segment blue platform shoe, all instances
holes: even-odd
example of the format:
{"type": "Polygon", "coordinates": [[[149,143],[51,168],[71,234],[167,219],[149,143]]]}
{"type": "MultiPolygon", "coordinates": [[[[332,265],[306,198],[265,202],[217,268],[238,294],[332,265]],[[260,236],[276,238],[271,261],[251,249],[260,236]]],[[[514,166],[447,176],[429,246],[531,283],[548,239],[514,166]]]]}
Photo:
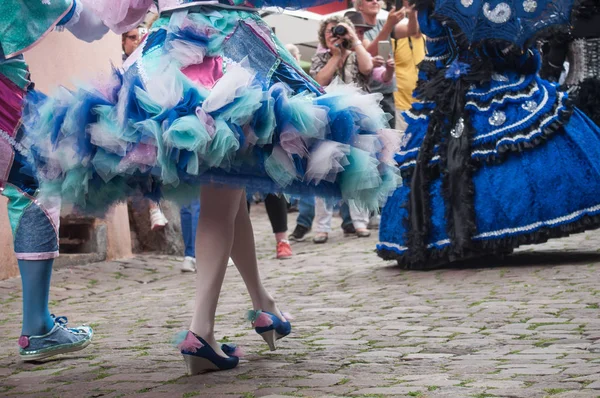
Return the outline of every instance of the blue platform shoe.
{"type": "Polygon", "coordinates": [[[248,312],[248,317],[256,331],[267,343],[271,351],[276,350],[276,341],[290,334],[291,332],[291,323],[288,321],[293,318],[288,314],[282,313],[282,315],[286,320],[284,323],[280,318],[269,312],[259,310],[255,311],[253,310],[248,312]]]}
{"type": "Polygon", "coordinates": [[[229,356],[226,358],[218,355],[210,345],[203,339],[190,331],[186,331],[180,336],[176,344],[184,358],[189,375],[195,375],[211,371],[216,371],[233,369],[238,365],[240,356],[242,356],[241,350],[233,345],[222,344],[221,349],[229,356]]]}

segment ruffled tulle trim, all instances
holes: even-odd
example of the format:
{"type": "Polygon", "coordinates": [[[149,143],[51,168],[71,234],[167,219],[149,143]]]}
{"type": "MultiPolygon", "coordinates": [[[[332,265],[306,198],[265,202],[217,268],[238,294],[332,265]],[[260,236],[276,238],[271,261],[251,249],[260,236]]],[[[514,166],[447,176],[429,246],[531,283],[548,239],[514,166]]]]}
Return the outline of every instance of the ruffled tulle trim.
{"type": "Polygon", "coordinates": [[[363,95],[357,87],[335,83],[329,86],[326,94],[318,97],[312,94],[295,94],[281,82],[264,89],[253,70],[233,63],[210,91],[196,85],[176,68],[168,67],[153,76],[147,87],[137,75],[114,73],[112,84],[99,89],[80,89],[74,93],[64,89],[42,106],[39,117],[26,121],[37,160],[44,189],[48,194],[60,194],[66,203],[73,203],[79,211],[102,213],[113,203],[137,194],[174,197],[179,193],[186,197],[198,184],[228,181],[258,191],[320,194],[355,201],[361,206],[373,209],[380,207],[399,182],[393,167],[382,162],[381,152],[395,152],[385,126],[385,117],[379,108],[377,95],[363,95]]]}
{"type": "Polygon", "coordinates": [[[494,239],[483,239],[473,238],[469,247],[461,256],[457,256],[453,251],[449,241],[439,242],[429,245],[426,259],[422,260],[410,255],[408,249],[394,244],[381,242],[377,246],[377,254],[385,260],[395,260],[402,268],[414,270],[425,270],[434,269],[446,266],[450,266],[454,263],[482,256],[502,256],[510,253],[516,248],[522,245],[538,244],[546,242],[550,239],[565,237],[570,235],[600,228],[600,215],[596,214],[600,211],[600,206],[591,214],[586,214],[579,217],[573,222],[550,226],[545,226],[528,233],[517,234],[494,239]]]}

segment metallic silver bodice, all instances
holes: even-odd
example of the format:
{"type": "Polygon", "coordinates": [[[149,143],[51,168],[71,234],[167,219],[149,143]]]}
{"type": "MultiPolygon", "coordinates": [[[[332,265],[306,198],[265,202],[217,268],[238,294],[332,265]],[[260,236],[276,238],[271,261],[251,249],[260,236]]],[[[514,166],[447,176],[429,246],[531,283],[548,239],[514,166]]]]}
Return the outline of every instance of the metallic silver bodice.
{"type": "Polygon", "coordinates": [[[590,39],[579,39],[575,40],[570,44],[569,53],[569,72],[565,82],[568,85],[577,85],[587,78],[600,78],[600,38],[594,38],[590,39]]]}

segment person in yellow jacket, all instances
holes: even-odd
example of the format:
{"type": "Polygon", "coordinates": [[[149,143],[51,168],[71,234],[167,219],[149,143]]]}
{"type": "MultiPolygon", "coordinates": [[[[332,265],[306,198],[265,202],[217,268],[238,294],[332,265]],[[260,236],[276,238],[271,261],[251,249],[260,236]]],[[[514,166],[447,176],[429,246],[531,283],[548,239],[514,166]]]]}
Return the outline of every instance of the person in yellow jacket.
{"type": "MultiPolygon", "coordinates": [[[[407,128],[401,113],[410,109],[412,104],[415,100],[413,97],[413,92],[416,87],[418,78],[418,65],[422,62],[425,57],[425,37],[419,32],[415,35],[397,39],[393,41],[394,56],[396,67],[396,79],[397,89],[394,93],[395,104],[396,108],[396,128],[403,131],[407,128]]],[[[406,15],[405,22],[411,17],[410,13],[415,13],[415,11],[405,3],[406,15]]]]}

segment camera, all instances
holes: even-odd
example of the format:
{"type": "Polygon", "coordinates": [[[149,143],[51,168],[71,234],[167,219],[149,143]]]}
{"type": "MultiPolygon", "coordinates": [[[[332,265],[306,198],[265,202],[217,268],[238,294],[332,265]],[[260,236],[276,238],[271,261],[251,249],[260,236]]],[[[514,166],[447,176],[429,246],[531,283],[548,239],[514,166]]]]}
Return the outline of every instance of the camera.
{"type": "Polygon", "coordinates": [[[344,36],[344,35],[348,33],[348,31],[346,27],[342,25],[337,25],[332,28],[332,32],[333,36],[338,37],[344,36]]]}
{"type": "MultiPolygon", "coordinates": [[[[335,25],[331,30],[332,35],[335,37],[341,37],[347,34],[348,30],[345,26],[341,25],[335,25]]],[[[349,40],[345,39],[343,40],[342,41],[341,46],[346,49],[351,49],[351,44],[349,40]]]]}

